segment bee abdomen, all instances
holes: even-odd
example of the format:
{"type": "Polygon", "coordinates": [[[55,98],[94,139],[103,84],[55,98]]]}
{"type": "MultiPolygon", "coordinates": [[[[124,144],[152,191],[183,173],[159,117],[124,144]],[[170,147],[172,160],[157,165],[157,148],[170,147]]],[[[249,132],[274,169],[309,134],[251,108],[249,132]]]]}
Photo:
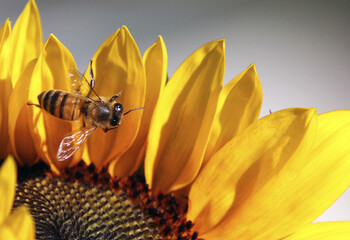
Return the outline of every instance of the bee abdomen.
{"type": "Polygon", "coordinates": [[[74,95],[67,92],[56,90],[50,90],[41,93],[38,97],[39,104],[43,107],[42,108],[54,116],[58,117],[65,120],[75,120],[81,115],[81,111],[83,107],[85,102],[79,98],[74,95]]]}

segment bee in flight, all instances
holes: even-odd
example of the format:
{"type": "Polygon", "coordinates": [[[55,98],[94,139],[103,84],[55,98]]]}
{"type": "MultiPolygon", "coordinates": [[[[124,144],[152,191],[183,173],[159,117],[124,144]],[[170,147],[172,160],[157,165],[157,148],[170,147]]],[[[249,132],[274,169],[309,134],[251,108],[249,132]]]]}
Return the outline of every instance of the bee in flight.
{"type": "Polygon", "coordinates": [[[94,87],[95,83],[91,59],[90,64],[90,84],[88,81],[82,74],[75,70],[71,70],[69,77],[71,80],[73,89],[73,93],[59,90],[51,90],[45,91],[38,95],[38,100],[39,104],[27,103],[27,105],[34,105],[44,110],[54,116],[64,120],[73,121],[82,117],[83,123],[83,127],[68,134],[61,141],[57,154],[57,158],[59,161],[63,161],[71,157],[80,147],[83,143],[91,134],[95,130],[99,127],[103,129],[105,132],[117,128],[120,124],[124,116],[134,110],[143,109],[143,107],[130,110],[124,113],[124,109],[121,103],[116,101],[120,94],[120,92],[109,99],[99,95],[95,92],[94,87]],[[86,95],[82,95],[83,86],[85,86],[88,90],[86,95]]]}

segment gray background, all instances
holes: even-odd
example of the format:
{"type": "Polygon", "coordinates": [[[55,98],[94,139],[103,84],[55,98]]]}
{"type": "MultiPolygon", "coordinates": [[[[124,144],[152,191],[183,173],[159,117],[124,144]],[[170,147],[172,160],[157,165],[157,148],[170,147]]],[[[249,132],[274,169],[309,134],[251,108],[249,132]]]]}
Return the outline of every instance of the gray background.
{"type": "MultiPolygon", "coordinates": [[[[89,60],[102,42],[119,27],[125,25],[129,28],[139,47],[142,54],[157,38],[160,33],[163,37],[168,51],[168,71],[170,76],[187,56],[204,43],[217,39],[226,38],[226,67],[225,82],[227,82],[251,64],[255,62],[262,85],[264,97],[261,116],[267,115],[270,110],[275,111],[290,107],[316,107],[319,113],[340,109],[350,109],[349,99],[350,79],[347,74],[350,67],[350,1],[225,1],[221,0],[185,1],[137,0],[121,1],[103,0],[99,1],[83,0],[62,1],[46,0],[37,0],[42,22],[44,41],[52,32],[71,51],[81,72],[85,70],[89,60]]],[[[350,189],[317,221],[350,220],[350,189]]],[[[0,0],[0,19],[1,25],[8,17],[14,22],[26,4],[26,0],[0,0]]]]}

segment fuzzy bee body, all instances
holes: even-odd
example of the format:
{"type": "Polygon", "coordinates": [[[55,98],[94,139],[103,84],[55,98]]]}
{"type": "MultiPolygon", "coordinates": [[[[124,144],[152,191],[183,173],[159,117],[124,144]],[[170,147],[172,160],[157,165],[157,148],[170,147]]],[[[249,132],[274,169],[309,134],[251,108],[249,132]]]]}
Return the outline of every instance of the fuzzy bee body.
{"type": "Polygon", "coordinates": [[[64,120],[72,121],[82,119],[83,123],[83,127],[68,134],[62,139],[57,154],[57,158],[59,161],[63,161],[71,157],[80,147],[89,136],[98,128],[102,128],[105,132],[117,128],[120,124],[123,117],[130,112],[136,110],[144,108],[137,108],[124,112],[123,104],[117,101],[121,93],[119,93],[109,98],[98,95],[94,90],[94,85],[95,81],[93,76],[92,61],[90,61],[90,73],[91,81],[89,82],[82,74],[75,70],[69,73],[69,77],[71,81],[72,93],[60,90],[47,90],[38,95],[38,100],[39,104],[28,102],[27,105],[33,105],[42,109],[54,116],[64,120]],[[81,91],[83,87],[88,90],[86,94],[83,95],[81,91]]]}
{"type": "Polygon", "coordinates": [[[105,131],[107,131],[118,127],[122,120],[124,113],[124,109],[122,104],[116,101],[119,94],[115,95],[112,99],[100,96],[99,99],[91,98],[87,98],[81,95],[58,90],[47,90],[38,95],[39,107],[54,116],[64,120],[73,121],[79,119],[83,119],[84,124],[88,126],[100,127],[105,131]]]}
{"type": "Polygon", "coordinates": [[[79,118],[83,112],[84,106],[88,103],[80,97],[74,95],[74,94],[63,91],[57,90],[49,90],[41,93],[38,97],[38,101],[41,107],[49,113],[53,115],[62,119],[71,121],[75,120],[79,118]]]}

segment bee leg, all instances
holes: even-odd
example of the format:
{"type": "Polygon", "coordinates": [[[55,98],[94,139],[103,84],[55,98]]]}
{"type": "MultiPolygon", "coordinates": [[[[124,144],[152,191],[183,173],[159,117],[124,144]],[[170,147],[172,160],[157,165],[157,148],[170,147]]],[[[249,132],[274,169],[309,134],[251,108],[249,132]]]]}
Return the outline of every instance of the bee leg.
{"type": "Polygon", "coordinates": [[[90,89],[87,95],[87,97],[90,97],[90,95],[92,92],[95,85],[94,75],[92,65],[92,60],[90,60],[90,78],[91,80],[90,85],[90,89]]]}
{"type": "Polygon", "coordinates": [[[94,79],[91,79],[90,85],[90,89],[87,95],[85,96],[88,98],[89,98],[91,93],[92,93],[95,83],[94,79]]]}
{"type": "Polygon", "coordinates": [[[108,101],[111,102],[118,98],[118,96],[119,98],[122,92],[122,89],[120,92],[111,97],[112,98],[108,101]]]}
{"type": "MultiPolygon", "coordinates": [[[[92,65],[92,60],[90,60],[90,74],[91,82],[92,82],[96,81],[94,79],[94,75],[92,65]]],[[[94,84],[91,84],[92,89],[94,86],[94,84]]]]}
{"type": "Polygon", "coordinates": [[[93,81],[94,77],[92,66],[92,60],[90,60],[90,76],[93,81]]]}
{"type": "Polygon", "coordinates": [[[111,128],[107,128],[103,129],[104,131],[105,132],[106,132],[113,129],[117,128],[119,125],[116,126],[111,128]]]}
{"type": "Polygon", "coordinates": [[[118,98],[119,96],[119,94],[112,96],[109,101],[110,102],[111,102],[118,98]]]}
{"type": "Polygon", "coordinates": [[[35,104],[30,102],[27,102],[27,105],[33,105],[39,108],[41,108],[43,107],[39,104],[35,104]]]}

